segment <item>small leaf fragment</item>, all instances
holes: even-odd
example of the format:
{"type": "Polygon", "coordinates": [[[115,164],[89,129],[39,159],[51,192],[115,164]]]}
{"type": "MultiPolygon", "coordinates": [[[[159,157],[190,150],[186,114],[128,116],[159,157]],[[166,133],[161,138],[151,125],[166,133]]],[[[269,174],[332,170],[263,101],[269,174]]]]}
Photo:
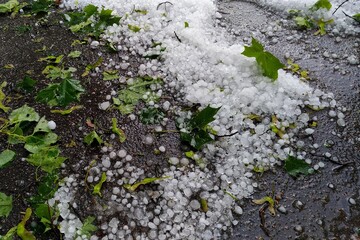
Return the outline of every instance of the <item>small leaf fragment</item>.
{"type": "Polygon", "coordinates": [[[274,216],[276,215],[275,208],[275,203],[274,199],[268,196],[266,196],[260,199],[255,200],[255,199],[251,201],[254,203],[258,205],[261,205],[267,202],[268,202],[269,206],[268,208],[270,213],[272,213],[270,214],[274,216]]]}
{"type": "Polygon", "coordinates": [[[19,2],[16,0],[10,0],[5,3],[1,4],[0,5],[0,13],[4,13],[11,12],[19,5],[19,2]]]}
{"type": "Polygon", "coordinates": [[[15,226],[11,228],[6,234],[7,235],[1,236],[0,234],[0,239],[3,240],[13,240],[17,230],[17,226],[15,226]]]}
{"type": "Polygon", "coordinates": [[[85,136],[84,141],[87,145],[91,145],[94,141],[95,139],[98,144],[102,144],[103,142],[103,141],[99,135],[94,131],[92,131],[92,132],[85,136]]]}
{"type": "Polygon", "coordinates": [[[43,62],[43,61],[51,64],[59,64],[62,60],[64,56],[65,55],[61,55],[57,56],[50,56],[44,57],[39,59],[38,61],[43,62]]]}
{"type": "Polygon", "coordinates": [[[103,74],[103,80],[106,81],[112,80],[119,79],[120,75],[119,77],[119,74],[117,70],[107,70],[109,71],[104,71],[103,74]]]}
{"type": "Polygon", "coordinates": [[[329,10],[331,9],[332,5],[329,0],[319,0],[309,9],[312,11],[316,11],[320,9],[324,9],[329,10]]]}
{"type": "Polygon", "coordinates": [[[4,151],[0,153],[0,169],[6,165],[10,162],[12,161],[15,156],[15,152],[11,150],[8,149],[4,150],[4,151]]]}
{"type": "Polygon", "coordinates": [[[98,229],[95,225],[91,224],[94,222],[95,218],[96,217],[88,216],[84,221],[82,228],[80,229],[81,233],[81,236],[84,235],[90,238],[93,232],[94,232],[98,229]]]}
{"type": "Polygon", "coordinates": [[[17,84],[17,87],[22,89],[27,92],[31,92],[34,88],[34,87],[37,82],[37,81],[28,76],[25,76],[23,80],[17,84]]]}
{"type": "Polygon", "coordinates": [[[189,23],[188,22],[184,22],[184,27],[187,28],[189,27],[189,23]]]}
{"type": "Polygon", "coordinates": [[[61,110],[57,109],[51,110],[51,113],[57,113],[63,115],[67,115],[71,113],[76,110],[81,109],[84,107],[81,105],[76,105],[78,106],[74,106],[68,109],[61,110]]]}
{"type": "Polygon", "coordinates": [[[0,88],[0,109],[4,111],[4,112],[8,112],[10,109],[10,107],[6,107],[3,103],[3,102],[6,98],[6,96],[2,90],[3,88],[7,86],[7,82],[5,81],[1,83],[0,88]]]}
{"type": "Polygon", "coordinates": [[[202,198],[201,197],[200,202],[202,211],[206,213],[208,210],[208,205],[206,199],[202,198]]]}
{"type": "Polygon", "coordinates": [[[100,183],[98,183],[94,186],[93,193],[94,195],[97,194],[101,197],[102,197],[101,190],[103,183],[106,181],[107,177],[105,172],[103,172],[101,176],[101,178],[99,182],[100,183]]]}
{"type": "Polygon", "coordinates": [[[141,29],[141,28],[135,25],[132,25],[128,24],[128,29],[136,33],[137,31],[138,33],[141,29]]]}
{"type": "Polygon", "coordinates": [[[132,184],[125,184],[122,186],[132,192],[134,191],[141,185],[145,185],[151,183],[155,181],[162,180],[170,178],[170,176],[164,176],[166,177],[154,178],[146,178],[139,182],[135,183],[131,185],[132,184]]]}
{"type": "Polygon", "coordinates": [[[17,226],[17,235],[23,240],[36,240],[36,238],[30,231],[26,230],[25,226],[27,221],[30,219],[32,212],[31,208],[27,208],[25,214],[25,215],[22,220],[17,226]]]}
{"type": "Polygon", "coordinates": [[[13,206],[12,203],[12,196],[8,196],[4,193],[0,192],[0,217],[8,217],[11,211],[13,206]]]}
{"type": "Polygon", "coordinates": [[[296,177],[301,174],[306,175],[308,175],[311,168],[309,164],[307,164],[304,160],[296,159],[298,158],[291,156],[287,156],[289,157],[285,160],[285,164],[284,167],[287,173],[292,176],[295,177],[296,177]]]}
{"type": "Polygon", "coordinates": [[[84,77],[87,76],[90,72],[92,70],[99,66],[100,66],[103,61],[103,58],[100,57],[95,63],[87,65],[85,70],[83,74],[80,76],[84,77]]]}
{"type": "Polygon", "coordinates": [[[118,135],[119,137],[119,141],[122,143],[126,141],[126,136],[123,130],[118,128],[117,125],[117,120],[116,118],[112,118],[112,132],[118,135]]]}
{"type": "Polygon", "coordinates": [[[215,116],[218,111],[219,111],[220,107],[218,108],[213,108],[209,106],[208,106],[202,110],[195,115],[190,121],[191,126],[194,127],[201,129],[202,129],[208,124],[215,120],[214,116],[215,116]]]}
{"type": "Polygon", "coordinates": [[[81,51],[73,51],[69,53],[68,56],[68,57],[72,58],[76,58],[80,57],[81,53],[81,51]]]}
{"type": "Polygon", "coordinates": [[[356,13],[358,14],[354,14],[352,17],[354,20],[360,23],[360,13],[356,13]]]}
{"type": "Polygon", "coordinates": [[[12,64],[6,64],[6,66],[5,64],[3,68],[6,69],[13,69],[16,67],[12,64]]]}

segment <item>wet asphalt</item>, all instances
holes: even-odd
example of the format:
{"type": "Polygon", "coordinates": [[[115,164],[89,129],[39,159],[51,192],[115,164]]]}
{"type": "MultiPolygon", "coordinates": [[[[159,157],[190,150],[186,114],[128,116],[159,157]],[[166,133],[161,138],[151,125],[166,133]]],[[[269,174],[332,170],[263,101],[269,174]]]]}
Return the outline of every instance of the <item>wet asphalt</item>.
{"type": "Polygon", "coordinates": [[[332,92],[337,103],[338,109],[344,111],[346,123],[345,128],[337,125],[337,117],[331,118],[328,113],[329,109],[311,112],[311,116],[316,116],[318,120],[318,125],[315,132],[311,137],[305,136],[299,137],[307,147],[308,156],[313,160],[313,164],[320,162],[325,163],[325,167],[321,169],[315,174],[295,179],[287,175],[281,167],[257,177],[260,186],[253,198],[255,199],[274,194],[278,199],[278,207],[283,211],[277,211],[276,216],[271,216],[267,211],[259,212],[260,206],[253,205],[249,199],[243,202],[244,214],[236,217],[240,222],[235,228],[231,239],[359,239],[360,229],[360,152],[360,128],[359,124],[360,110],[360,65],[349,65],[348,57],[352,55],[360,58],[360,40],[359,36],[334,35],[329,33],[324,36],[314,36],[316,30],[302,31],[296,30],[291,20],[286,18],[285,14],[279,13],[250,1],[226,1],[218,1],[218,11],[222,14],[217,23],[231,33],[233,42],[249,44],[252,36],[258,39],[265,45],[267,50],[271,52],[284,62],[289,57],[303,69],[308,70],[310,78],[309,84],[326,92],[332,92]],[[318,149],[310,149],[313,143],[320,145],[318,149]]]}

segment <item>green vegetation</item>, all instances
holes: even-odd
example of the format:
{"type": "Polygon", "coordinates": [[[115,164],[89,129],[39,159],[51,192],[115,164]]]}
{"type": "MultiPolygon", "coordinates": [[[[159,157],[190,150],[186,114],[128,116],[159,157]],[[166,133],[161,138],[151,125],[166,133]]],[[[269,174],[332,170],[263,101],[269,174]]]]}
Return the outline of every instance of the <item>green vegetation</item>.
{"type": "Polygon", "coordinates": [[[95,5],[90,4],[85,7],[82,12],[71,12],[64,15],[65,19],[66,19],[71,31],[73,32],[86,34],[96,38],[99,38],[106,28],[106,27],[111,26],[114,24],[118,24],[121,18],[112,14],[112,10],[99,9],[95,5]]]}
{"type": "Polygon", "coordinates": [[[96,194],[100,196],[101,197],[102,197],[101,190],[103,184],[106,180],[107,178],[106,173],[103,172],[101,176],[101,178],[99,182],[95,185],[92,193],[95,195],[96,194]]]}
{"type": "Polygon", "coordinates": [[[207,106],[206,108],[199,112],[186,122],[185,123],[185,127],[183,131],[181,131],[180,136],[181,140],[187,143],[191,146],[197,150],[200,150],[203,145],[210,142],[214,140],[210,135],[208,129],[208,124],[215,120],[214,116],[216,115],[220,108],[214,108],[207,106]]]}
{"type": "Polygon", "coordinates": [[[100,145],[104,142],[103,141],[99,135],[98,135],[96,131],[93,131],[91,132],[87,135],[84,137],[84,142],[88,145],[90,145],[95,142],[100,145]]]}
{"type": "Polygon", "coordinates": [[[299,28],[304,30],[309,29],[318,28],[318,30],[313,34],[318,35],[320,34],[321,36],[326,34],[326,26],[333,23],[335,21],[332,19],[325,19],[324,17],[316,18],[311,17],[310,15],[313,15],[314,12],[324,9],[324,10],[328,11],[331,9],[332,5],[329,1],[330,0],[319,0],[307,10],[311,14],[309,15],[300,10],[290,10],[289,12],[293,18],[293,19],[298,27],[299,28]]]}
{"type": "Polygon", "coordinates": [[[170,178],[169,176],[164,176],[166,177],[154,178],[146,178],[141,181],[138,182],[131,185],[132,184],[125,184],[122,186],[132,192],[135,191],[140,185],[144,185],[154,182],[154,181],[163,180],[170,178]]]}
{"type": "Polygon", "coordinates": [[[12,196],[8,196],[5,194],[1,192],[0,193],[0,217],[8,217],[12,209],[12,196]]]}
{"type": "Polygon", "coordinates": [[[97,228],[96,226],[92,224],[94,222],[95,218],[96,217],[89,216],[84,220],[83,225],[80,231],[82,233],[79,235],[83,236],[84,235],[88,238],[90,238],[93,232],[94,232],[98,229],[97,228]]]}
{"type": "Polygon", "coordinates": [[[66,158],[60,156],[60,151],[57,145],[53,145],[57,142],[58,136],[49,129],[47,120],[43,117],[41,118],[33,108],[26,105],[12,111],[9,116],[9,119],[3,119],[4,123],[0,127],[0,134],[8,135],[8,142],[10,145],[17,144],[25,144],[24,147],[30,154],[26,159],[29,163],[37,167],[39,167],[44,171],[50,173],[59,168],[66,158]]]}
{"type": "Polygon", "coordinates": [[[270,213],[271,213],[272,216],[275,216],[276,215],[275,208],[275,201],[272,197],[266,196],[260,199],[256,199],[252,200],[252,202],[258,205],[264,205],[262,204],[267,203],[269,204],[268,208],[270,213]]]}
{"type": "Polygon", "coordinates": [[[147,92],[151,91],[150,86],[154,84],[158,84],[162,83],[162,80],[158,78],[154,79],[148,76],[144,76],[146,77],[140,77],[136,78],[131,82],[127,82],[127,84],[126,88],[119,91],[118,98],[113,98],[113,102],[122,114],[127,114],[132,113],[135,107],[138,103],[141,100],[148,101],[152,100],[155,101],[158,99],[154,98],[150,99],[148,98],[144,99],[143,97],[147,92]]]}
{"type": "Polygon", "coordinates": [[[151,124],[160,123],[163,119],[165,114],[158,108],[153,107],[149,107],[141,110],[140,117],[141,122],[145,124],[151,124]]]}
{"type": "Polygon", "coordinates": [[[122,143],[126,141],[126,136],[123,130],[117,127],[117,120],[116,118],[112,118],[112,129],[111,127],[112,132],[118,135],[119,136],[119,140],[121,144],[122,143]]]}
{"type": "Polygon", "coordinates": [[[4,92],[1,90],[7,86],[7,82],[5,81],[1,83],[0,88],[0,109],[5,112],[7,112],[11,109],[10,108],[5,106],[4,103],[5,99],[6,101],[6,96],[4,92]]]}
{"type": "Polygon", "coordinates": [[[245,46],[245,50],[241,53],[244,55],[248,57],[255,57],[257,62],[261,69],[264,76],[268,77],[274,81],[278,78],[278,70],[284,67],[284,65],[280,62],[278,58],[277,58],[269,52],[265,51],[263,46],[259,41],[254,38],[252,38],[252,45],[249,47],[245,46]]]}
{"type": "Polygon", "coordinates": [[[15,152],[11,150],[7,149],[5,150],[4,151],[0,153],[0,169],[5,166],[12,161],[15,156],[15,152]]]}
{"type": "Polygon", "coordinates": [[[308,164],[303,160],[297,159],[297,158],[292,156],[288,156],[288,157],[285,161],[284,170],[290,175],[294,177],[296,177],[301,174],[306,175],[307,175],[311,172],[311,168],[309,164],[308,164]]]}

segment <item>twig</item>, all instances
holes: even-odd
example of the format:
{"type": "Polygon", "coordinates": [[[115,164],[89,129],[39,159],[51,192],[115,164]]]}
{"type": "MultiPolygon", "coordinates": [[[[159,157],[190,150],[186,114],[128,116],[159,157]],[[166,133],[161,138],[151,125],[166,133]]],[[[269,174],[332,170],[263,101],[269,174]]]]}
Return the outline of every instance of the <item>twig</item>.
{"type": "Polygon", "coordinates": [[[182,42],[180,38],[178,36],[174,30],[174,32],[175,36],[180,43],[182,42]]]}
{"type": "Polygon", "coordinates": [[[346,0],[340,4],[335,10],[332,14],[333,15],[336,13],[339,8],[347,2],[350,0],[346,0]]]}
{"type": "Polygon", "coordinates": [[[345,14],[344,15],[356,21],[358,21],[358,20],[344,12],[345,11],[341,11],[345,14]]]}
{"type": "Polygon", "coordinates": [[[230,134],[222,135],[216,135],[217,138],[228,137],[234,136],[235,135],[239,133],[238,131],[235,132],[230,134]]]}

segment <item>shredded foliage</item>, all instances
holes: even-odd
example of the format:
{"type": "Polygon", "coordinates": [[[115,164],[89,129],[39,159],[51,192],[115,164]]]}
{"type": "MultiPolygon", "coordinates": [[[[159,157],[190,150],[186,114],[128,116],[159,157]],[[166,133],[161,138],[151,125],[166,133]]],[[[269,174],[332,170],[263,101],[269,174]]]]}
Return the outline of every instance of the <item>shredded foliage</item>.
{"type": "Polygon", "coordinates": [[[87,145],[91,145],[95,140],[99,145],[103,143],[103,141],[100,136],[95,132],[97,131],[93,131],[91,132],[87,135],[84,137],[84,141],[87,145]]]}
{"type": "Polygon", "coordinates": [[[103,172],[101,176],[101,178],[99,182],[100,183],[97,183],[94,187],[93,192],[94,196],[96,194],[100,196],[101,197],[102,197],[101,190],[103,184],[106,180],[107,178],[106,173],[103,172]]]}
{"type": "Polygon", "coordinates": [[[18,236],[23,240],[36,240],[36,238],[30,231],[26,230],[25,226],[27,221],[30,219],[32,212],[31,208],[27,208],[24,216],[22,220],[17,226],[17,231],[16,231],[18,236]]]}
{"type": "Polygon", "coordinates": [[[4,111],[4,112],[8,112],[10,109],[10,108],[5,106],[4,103],[3,103],[6,98],[6,96],[2,90],[4,88],[7,86],[7,82],[5,81],[1,83],[0,88],[0,109],[4,111]]]}
{"type": "Polygon", "coordinates": [[[144,185],[154,182],[154,181],[163,180],[170,178],[169,176],[164,176],[166,177],[154,178],[146,178],[139,182],[135,183],[131,185],[132,184],[125,184],[122,186],[132,192],[135,191],[140,185],[144,185]]]}
{"type": "Polygon", "coordinates": [[[309,164],[307,164],[304,160],[296,159],[298,158],[291,156],[287,156],[289,157],[285,160],[285,164],[284,167],[287,173],[292,176],[295,177],[302,174],[304,175],[308,175],[310,173],[309,171],[311,168],[309,164]]]}
{"type": "Polygon", "coordinates": [[[51,110],[51,113],[57,113],[63,115],[67,115],[71,113],[76,110],[81,109],[84,107],[81,105],[77,105],[75,106],[74,106],[68,109],[64,110],[59,110],[57,109],[51,110]]]}
{"type": "Polygon", "coordinates": [[[112,26],[114,24],[118,24],[121,18],[112,14],[112,10],[102,8],[101,10],[97,7],[89,3],[81,12],[71,12],[64,15],[65,19],[66,19],[71,31],[74,32],[87,34],[96,38],[99,38],[100,36],[108,26],[112,26]]]}
{"type": "Polygon", "coordinates": [[[94,223],[95,217],[89,216],[84,220],[82,228],[80,229],[81,233],[81,236],[84,235],[88,237],[89,238],[91,237],[92,233],[96,231],[97,229],[97,227],[91,223],[94,223]]]}
{"type": "Polygon", "coordinates": [[[0,169],[4,167],[10,163],[12,161],[15,156],[15,152],[11,150],[8,149],[4,150],[4,151],[0,153],[0,169]]]}
{"type": "Polygon", "coordinates": [[[4,193],[0,192],[0,217],[8,217],[11,211],[13,206],[12,203],[12,196],[8,196],[4,193]]]}
{"type": "Polygon", "coordinates": [[[180,136],[181,140],[188,143],[191,146],[197,150],[200,150],[203,145],[214,140],[210,135],[207,128],[208,124],[215,120],[214,116],[216,115],[220,108],[214,108],[207,106],[206,108],[199,112],[189,120],[185,124],[186,126],[182,132],[181,130],[180,136]]]}
{"type": "Polygon", "coordinates": [[[254,203],[258,205],[261,205],[267,202],[269,205],[268,209],[269,209],[270,214],[274,216],[276,215],[275,208],[275,200],[272,198],[268,196],[266,196],[260,199],[255,200],[255,199],[251,201],[254,203]]]}
{"type": "Polygon", "coordinates": [[[123,130],[117,127],[117,120],[116,118],[112,118],[112,129],[111,129],[113,133],[117,134],[119,136],[119,140],[121,144],[122,143],[126,141],[126,136],[123,130]]]}
{"type": "MultiPolygon", "coordinates": [[[[162,80],[158,78],[154,79],[148,76],[144,76],[144,77],[134,79],[134,81],[130,83],[127,84],[126,88],[119,91],[119,95],[118,98],[113,98],[114,103],[122,114],[128,114],[132,112],[139,101],[143,99],[144,94],[149,91],[150,91],[150,86],[153,84],[157,84],[162,83],[162,80]]],[[[157,99],[152,99],[155,100],[157,99]]]]}

